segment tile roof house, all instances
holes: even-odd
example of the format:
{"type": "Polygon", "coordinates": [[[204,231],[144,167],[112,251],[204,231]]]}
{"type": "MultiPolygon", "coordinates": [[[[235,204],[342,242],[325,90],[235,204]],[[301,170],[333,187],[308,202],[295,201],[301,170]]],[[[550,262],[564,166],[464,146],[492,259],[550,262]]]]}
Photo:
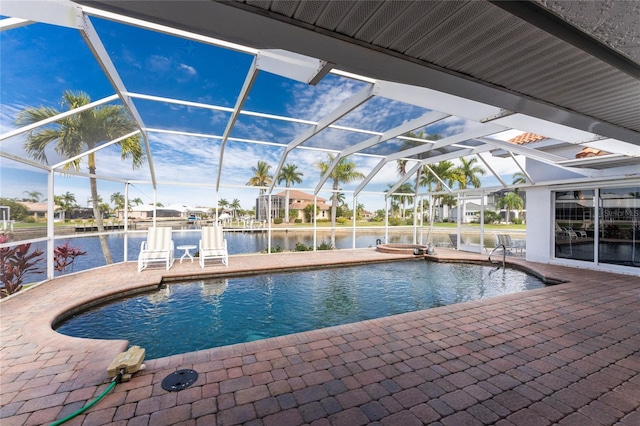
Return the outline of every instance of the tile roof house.
{"type": "MultiPolygon", "coordinates": [[[[303,223],[308,222],[303,210],[308,206],[314,204],[314,195],[297,190],[289,189],[289,215],[295,219],[300,219],[303,223]]],[[[286,201],[286,191],[282,191],[273,195],[272,196],[272,217],[279,217],[279,210],[283,209],[286,201]]],[[[331,204],[328,204],[326,199],[321,197],[316,197],[316,201],[318,209],[316,219],[320,220],[325,219],[330,219],[330,214],[331,204]]]]}

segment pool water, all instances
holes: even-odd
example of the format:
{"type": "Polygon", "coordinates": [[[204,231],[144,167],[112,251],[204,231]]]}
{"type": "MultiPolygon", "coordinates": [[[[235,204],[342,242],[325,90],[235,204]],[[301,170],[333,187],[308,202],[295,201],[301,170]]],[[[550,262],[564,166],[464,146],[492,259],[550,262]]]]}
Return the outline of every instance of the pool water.
{"type": "Polygon", "coordinates": [[[65,321],[57,328],[57,332],[78,337],[108,339],[123,339],[146,349],[147,357],[151,359],[209,348],[289,334],[408,312],[544,287],[541,281],[520,271],[477,265],[437,263],[414,260],[397,262],[286,273],[277,273],[221,280],[212,280],[168,285],[156,292],[134,296],[91,309],[65,321]]]}

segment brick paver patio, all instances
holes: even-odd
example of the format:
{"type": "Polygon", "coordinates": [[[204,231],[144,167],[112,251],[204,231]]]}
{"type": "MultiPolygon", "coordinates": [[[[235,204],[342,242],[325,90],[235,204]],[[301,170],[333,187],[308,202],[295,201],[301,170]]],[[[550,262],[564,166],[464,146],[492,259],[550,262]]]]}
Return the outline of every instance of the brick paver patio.
{"type": "MultiPolygon", "coordinates": [[[[633,276],[538,264],[511,257],[510,264],[527,267],[538,275],[569,282],[531,291],[308,332],[146,361],[147,369],[135,374],[131,381],[120,385],[88,411],[69,421],[68,425],[301,425],[410,425],[429,424],[449,426],[476,425],[640,425],[640,278],[633,276]],[[194,385],[179,392],[167,392],[159,386],[164,377],[178,369],[194,368],[200,376],[194,385]]],[[[159,286],[160,281],[204,276],[197,263],[175,264],[170,271],[152,270],[137,273],[135,263],[115,265],[50,281],[1,303],[0,398],[0,425],[48,424],[75,411],[100,394],[108,384],[106,368],[115,355],[127,348],[127,342],[78,339],[58,334],[49,326],[64,312],[84,306],[97,297],[118,296],[130,291],[159,286]]],[[[207,267],[205,274],[227,274],[339,263],[393,260],[407,257],[363,249],[313,253],[231,256],[229,267],[207,267]]],[[[485,256],[438,249],[439,260],[487,260],[485,256]]]]}

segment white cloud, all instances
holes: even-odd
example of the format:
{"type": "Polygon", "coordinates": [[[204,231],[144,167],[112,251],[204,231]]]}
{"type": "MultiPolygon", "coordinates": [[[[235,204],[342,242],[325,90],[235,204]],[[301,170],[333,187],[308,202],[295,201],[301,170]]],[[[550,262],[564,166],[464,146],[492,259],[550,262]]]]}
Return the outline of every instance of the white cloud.
{"type": "Polygon", "coordinates": [[[178,69],[184,73],[191,76],[198,74],[194,67],[182,63],[178,65],[178,69]]]}

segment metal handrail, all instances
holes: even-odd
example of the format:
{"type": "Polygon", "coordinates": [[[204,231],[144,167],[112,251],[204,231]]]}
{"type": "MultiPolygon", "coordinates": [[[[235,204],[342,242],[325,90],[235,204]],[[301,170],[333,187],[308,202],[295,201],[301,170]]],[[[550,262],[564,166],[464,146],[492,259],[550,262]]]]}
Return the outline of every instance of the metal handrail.
{"type": "Polygon", "coordinates": [[[491,258],[491,257],[496,250],[500,248],[504,249],[503,250],[503,254],[502,267],[505,268],[506,266],[506,254],[507,250],[505,245],[504,244],[500,244],[497,246],[490,252],[489,257],[489,261],[491,264],[495,264],[494,263],[491,258]]]}

